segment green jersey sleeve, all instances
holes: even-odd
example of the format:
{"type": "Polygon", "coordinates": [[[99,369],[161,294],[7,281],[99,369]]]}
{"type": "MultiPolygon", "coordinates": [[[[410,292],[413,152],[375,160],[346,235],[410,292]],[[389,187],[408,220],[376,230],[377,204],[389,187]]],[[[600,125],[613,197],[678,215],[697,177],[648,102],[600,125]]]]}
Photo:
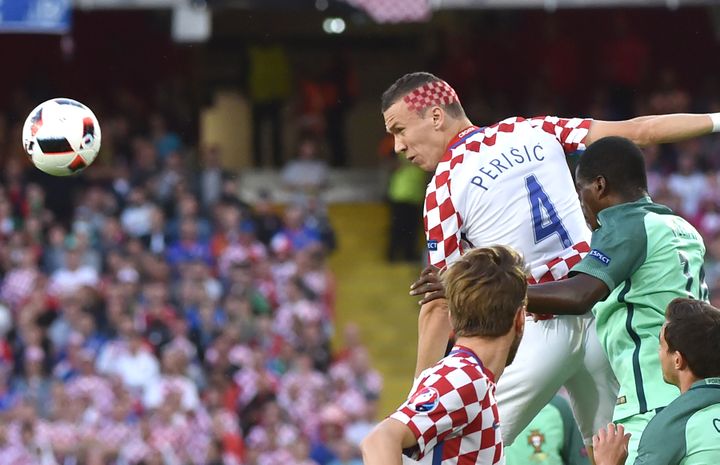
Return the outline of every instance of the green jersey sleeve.
{"type": "Polygon", "coordinates": [[[600,213],[603,226],[593,232],[591,240],[591,251],[571,270],[571,274],[583,273],[594,277],[603,281],[611,291],[637,271],[645,260],[647,251],[647,238],[644,221],[644,216],[620,207],[612,207],[600,213]]]}

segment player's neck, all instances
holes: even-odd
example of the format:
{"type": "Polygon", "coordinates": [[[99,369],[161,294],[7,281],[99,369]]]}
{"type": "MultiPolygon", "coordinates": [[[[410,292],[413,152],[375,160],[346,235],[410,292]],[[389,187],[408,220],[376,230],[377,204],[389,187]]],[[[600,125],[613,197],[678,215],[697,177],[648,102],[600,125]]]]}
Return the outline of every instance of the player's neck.
{"type": "Polygon", "coordinates": [[[458,337],[455,343],[471,350],[477,355],[484,367],[491,371],[495,378],[495,382],[497,382],[505,368],[508,356],[509,350],[512,340],[505,337],[495,338],[467,337],[458,337]]]}
{"type": "Polygon", "coordinates": [[[677,386],[680,390],[683,395],[686,392],[691,388],[692,384],[702,379],[697,377],[689,370],[683,370],[678,373],[678,382],[677,386]]]}
{"type": "Polygon", "coordinates": [[[448,133],[448,137],[447,144],[454,138],[461,132],[469,127],[474,126],[474,124],[466,117],[464,117],[456,120],[452,120],[448,127],[449,128],[448,133]]]}

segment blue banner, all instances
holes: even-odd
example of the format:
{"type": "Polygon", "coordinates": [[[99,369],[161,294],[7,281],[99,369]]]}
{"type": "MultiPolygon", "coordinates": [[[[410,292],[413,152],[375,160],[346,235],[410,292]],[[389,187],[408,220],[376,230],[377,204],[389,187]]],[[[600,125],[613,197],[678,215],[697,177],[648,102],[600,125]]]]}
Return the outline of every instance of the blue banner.
{"type": "Polygon", "coordinates": [[[44,33],[59,34],[68,32],[70,28],[71,14],[71,0],[0,0],[0,32],[27,33],[44,33]]]}

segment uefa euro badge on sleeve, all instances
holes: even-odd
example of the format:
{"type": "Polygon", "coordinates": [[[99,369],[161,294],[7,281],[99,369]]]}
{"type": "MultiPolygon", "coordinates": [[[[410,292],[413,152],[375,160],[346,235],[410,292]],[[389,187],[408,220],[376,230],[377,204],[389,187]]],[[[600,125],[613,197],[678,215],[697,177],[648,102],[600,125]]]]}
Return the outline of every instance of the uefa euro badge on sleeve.
{"type": "Polygon", "coordinates": [[[424,387],[415,393],[408,401],[408,406],[416,412],[421,413],[428,413],[435,409],[439,403],[439,393],[434,387],[424,387]]]}

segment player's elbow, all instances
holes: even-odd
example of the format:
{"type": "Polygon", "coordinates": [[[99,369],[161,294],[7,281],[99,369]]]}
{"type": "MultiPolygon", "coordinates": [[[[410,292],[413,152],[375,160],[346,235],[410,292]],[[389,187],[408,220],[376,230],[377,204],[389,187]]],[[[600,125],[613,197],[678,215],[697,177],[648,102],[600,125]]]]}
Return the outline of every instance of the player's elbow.
{"type": "Polygon", "coordinates": [[[642,147],[650,145],[659,141],[654,126],[654,122],[652,119],[642,118],[636,118],[635,120],[631,120],[631,124],[627,138],[634,142],[636,144],[642,147]]]}
{"type": "Polygon", "coordinates": [[[387,440],[389,438],[383,438],[383,424],[380,423],[360,442],[360,451],[365,463],[371,462],[371,458],[379,451],[383,448],[383,440],[387,440]]]}

